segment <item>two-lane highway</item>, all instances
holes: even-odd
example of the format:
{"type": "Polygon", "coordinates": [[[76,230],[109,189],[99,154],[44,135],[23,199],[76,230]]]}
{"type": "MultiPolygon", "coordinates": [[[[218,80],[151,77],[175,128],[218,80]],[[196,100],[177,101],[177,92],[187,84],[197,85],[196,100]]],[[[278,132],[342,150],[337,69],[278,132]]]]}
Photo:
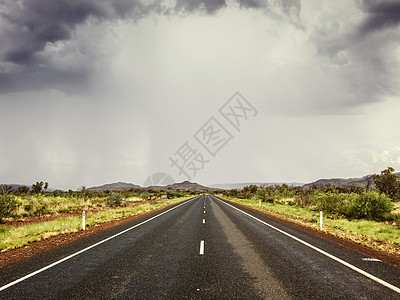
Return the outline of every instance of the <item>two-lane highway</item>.
{"type": "Polygon", "coordinates": [[[400,299],[400,270],[385,263],[365,260],[365,256],[242,208],[222,201],[212,195],[199,196],[175,206],[90,237],[59,248],[4,269],[0,271],[0,299],[224,299],[400,299]]]}

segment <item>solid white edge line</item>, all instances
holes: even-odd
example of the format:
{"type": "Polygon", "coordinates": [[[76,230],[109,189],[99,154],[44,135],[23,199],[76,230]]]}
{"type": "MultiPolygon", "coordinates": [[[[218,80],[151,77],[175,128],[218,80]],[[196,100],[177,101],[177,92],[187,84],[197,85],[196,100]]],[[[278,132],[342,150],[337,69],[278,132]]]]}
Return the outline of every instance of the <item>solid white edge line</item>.
{"type": "Polygon", "coordinates": [[[199,254],[202,255],[204,255],[204,240],[201,240],[200,243],[200,250],[199,254]]]}
{"type": "Polygon", "coordinates": [[[110,240],[129,231],[146,223],[177,208],[190,202],[196,199],[198,196],[191,199],[186,200],[182,203],[163,212],[144,221],[131,227],[120,232],[105,239],[90,246],[72,254],[49,265],[33,272],[7,284],[1,287],[0,288],[0,292],[12,286],[25,280],[38,274],[59,264],[76,256],[110,240]]]}
{"type": "Polygon", "coordinates": [[[215,197],[219,201],[237,210],[246,215],[267,226],[293,239],[326,256],[336,261],[357,272],[381,284],[382,285],[387,287],[400,294],[400,288],[393,285],[357,267],[352,265],[333,255],[298,238],[280,229],[261,220],[239,209],[234,206],[223,201],[215,197]]]}

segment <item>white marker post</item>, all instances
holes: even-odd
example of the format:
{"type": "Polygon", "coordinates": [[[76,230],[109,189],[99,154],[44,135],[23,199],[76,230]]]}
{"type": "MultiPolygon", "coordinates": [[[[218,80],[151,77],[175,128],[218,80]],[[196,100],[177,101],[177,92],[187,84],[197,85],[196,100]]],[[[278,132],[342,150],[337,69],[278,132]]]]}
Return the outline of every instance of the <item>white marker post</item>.
{"type": "Polygon", "coordinates": [[[262,205],[261,198],[259,201],[259,205],[261,208],[262,205]]]}
{"type": "Polygon", "coordinates": [[[324,212],[320,211],[320,230],[323,230],[323,213],[324,212]]]}
{"type": "Polygon", "coordinates": [[[83,211],[82,214],[82,229],[85,230],[85,211],[83,211]]]}

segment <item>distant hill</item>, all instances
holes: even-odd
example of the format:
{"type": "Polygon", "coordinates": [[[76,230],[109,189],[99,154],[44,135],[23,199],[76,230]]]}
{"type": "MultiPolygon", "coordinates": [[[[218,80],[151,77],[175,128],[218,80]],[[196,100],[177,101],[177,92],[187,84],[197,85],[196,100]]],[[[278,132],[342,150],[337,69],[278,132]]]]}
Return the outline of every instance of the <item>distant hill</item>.
{"type": "MultiPolygon", "coordinates": [[[[362,187],[364,188],[367,186],[368,182],[371,184],[371,188],[375,187],[372,177],[374,175],[367,175],[360,178],[350,178],[346,179],[342,178],[320,179],[314,182],[303,185],[304,187],[317,186],[327,186],[350,187],[354,186],[358,187],[362,187]]],[[[396,173],[393,173],[400,177],[400,172],[396,173]]]]}
{"type": "Polygon", "coordinates": [[[156,189],[161,190],[174,190],[189,191],[208,192],[220,190],[216,188],[212,188],[201,185],[197,183],[193,183],[188,181],[183,181],[185,182],[171,184],[166,186],[153,186],[142,188],[141,186],[130,183],[119,182],[115,183],[107,184],[102,185],[88,188],[87,190],[96,192],[100,191],[111,190],[109,191],[128,190],[134,188],[140,188],[146,190],[156,189]]]}
{"type": "Polygon", "coordinates": [[[131,183],[117,182],[118,183],[105,184],[101,186],[98,186],[87,188],[87,190],[95,192],[103,191],[108,190],[112,191],[125,190],[133,189],[138,188],[142,188],[138,185],[136,185],[131,183]]]}
{"type": "MultiPolygon", "coordinates": [[[[23,186],[20,184],[5,184],[3,188],[6,188],[10,190],[8,191],[17,191],[19,187],[23,186]]],[[[28,185],[29,189],[30,188],[32,187],[28,185]]],[[[1,183],[0,185],[2,185],[1,183]]]]}
{"type": "MultiPolygon", "coordinates": [[[[275,186],[285,184],[283,183],[266,183],[254,182],[252,183],[242,183],[222,184],[213,184],[209,187],[222,189],[228,190],[233,189],[241,189],[245,187],[246,186],[252,185],[261,186],[275,186]]],[[[284,183],[287,184],[289,186],[300,186],[304,185],[301,183],[293,182],[291,183],[284,183]]]]}
{"type": "Polygon", "coordinates": [[[180,183],[175,183],[171,185],[163,186],[151,186],[146,188],[146,190],[154,189],[165,190],[176,190],[189,191],[208,192],[221,190],[218,188],[208,187],[201,185],[197,183],[193,183],[188,181],[184,181],[180,183]]]}

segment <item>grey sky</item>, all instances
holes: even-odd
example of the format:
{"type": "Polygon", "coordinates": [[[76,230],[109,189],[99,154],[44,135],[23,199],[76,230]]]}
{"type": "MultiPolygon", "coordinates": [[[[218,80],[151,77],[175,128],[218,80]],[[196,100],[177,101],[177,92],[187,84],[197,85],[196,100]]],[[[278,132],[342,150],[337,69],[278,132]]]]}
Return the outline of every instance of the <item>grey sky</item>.
{"type": "Polygon", "coordinates": [[[30,184],[38,180],[47,180],[52,187],[75,188],[119,181],[142,184],[151,173],[166,172],[178,181],[186,180],[168,159],[188,140],[209,161],[191,180],[204,184],[255,181],[288,181],[308,182],[323,177],[354,177],[378,172],[388,166],[400,169],[399,68],[400,7],[397,1],[338,1],[300,0],[263,1],[259,0],[239,1],[180,0],[176,1],[83,0],[2,0],[0,4],[0,182],[30,184]],[[223,123],[234,138],[212,158],[192,137],[212,116],[220,118],[218,110],[238,90],[258,111],[257,116],[243,123],[239,132],[223,123]]]}

